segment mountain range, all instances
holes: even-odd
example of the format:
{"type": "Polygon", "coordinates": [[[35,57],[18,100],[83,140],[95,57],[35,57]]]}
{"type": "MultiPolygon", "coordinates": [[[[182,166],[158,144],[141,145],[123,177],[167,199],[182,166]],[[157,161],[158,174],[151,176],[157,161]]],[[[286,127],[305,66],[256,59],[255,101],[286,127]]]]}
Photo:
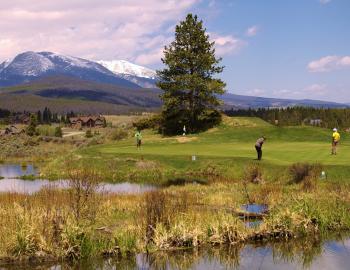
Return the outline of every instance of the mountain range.
{"type": "Polygon", "coordinates": [[[107,83],[115,85],[136,88],[141,88],[136,84],[129,81],[115,73],[98,63],[88,60],[70,56],[62,55],[50,52],[25,52],[17,55],[14,59],[6,61],[0,65],[0,86],[11,86],[29,82],[41,78],[48,76],[61,75],[65,75],[102,83],[107,83]]]}
{"type": "MultiPolygon", "coordinates": [[[[156,86],[157,77],[156,72],[148,68],[136,65],[123,60],[101,61],[97,62],[76,57],[49,52],[24,52],[11,59],[0,64],[0,107],[20,111],[35,111],[48,106],[53,111],[61,112],[74,111],[84,113],[120,113],[140,111],[159,110],[161,103],[159,96],[161,92],[156,86]]],[[[347,107],[348,105],[332,102],[313,100],[280,99],[237,95],[227,93],[219,97],[224,101],[223,109],[238,108],[281,107],[294,106],[335,107],[347,107]]]]}

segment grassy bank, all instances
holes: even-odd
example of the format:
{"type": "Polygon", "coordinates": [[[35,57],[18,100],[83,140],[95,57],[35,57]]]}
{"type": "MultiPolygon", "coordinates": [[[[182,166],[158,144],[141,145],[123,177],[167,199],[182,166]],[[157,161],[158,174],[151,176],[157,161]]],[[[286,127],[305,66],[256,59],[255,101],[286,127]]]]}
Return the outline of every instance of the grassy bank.
{"type": "Polygon", "coordinates": [[[140,195],[95,195],[85,204],[80,205],[80,215],[77,219],[77,197],[74,191],[60,191],[47,189],[33,195],[0,194],[0,240],[2,244],[0,248],[1,263],[31,259],[46,260],[68,259],[73,260],[98,256],[125,256],[129,253],[162,250],[170,250],[176,248],[204,246],[209,245],[213,246],[261,241],[278,238],[290,238],[308,235],[326,235],[330,232],[348,230],[350,226],[350,186],[343,184],[316,183],[310,191],[303,183],[291,184],[284,182],[257,184],[250,183],[213,181],[208,185],[189,184],[184,186],[173,186],[151,193],[140,195]],[[270,212],[264,217],[261,226],[249,228],[244,225],[247,220],[238,217],[242,205],[249,203],[267,204],[270,212]]]}

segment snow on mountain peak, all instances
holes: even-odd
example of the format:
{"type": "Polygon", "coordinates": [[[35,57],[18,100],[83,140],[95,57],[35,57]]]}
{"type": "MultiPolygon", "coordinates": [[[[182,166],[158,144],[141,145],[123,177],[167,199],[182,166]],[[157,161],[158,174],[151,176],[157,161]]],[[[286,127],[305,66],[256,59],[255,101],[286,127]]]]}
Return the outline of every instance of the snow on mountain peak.
{"type": "Polygon", "coordinates": [[[0,73],[3,69],[7,68],[12,61],[12,59],[8,59],[4,61],[5,62],[0,63],[0,73]]]}
{"type": "Polygon", "coordinates": [[[141,66],[134,64],[124,60],[117,60],[105,61],[101,60],[96,62],[106,67],[109,70],[118,75],[129,75],[146,78],[155,79],[156,77],[156,73],[154,70],[141,66]]]}
{"type": "Polygon", "coordinates": [[[26,52],[16,56],[11,63],[8,63],[6,67],[7,68],[12,70],[14,74],[18,74],[28,76],[37,76],[42,73],[54,68],[54,63],[49,59],[44,56],[34,52],[26,52]]]}
{"type": "Polygon", "coordinates": [[[57,53],[47,52],[40,52],[39,54],[43,55],[51,60],[56,63],[57,62],[63,63],[63,65],[66,65],[66,68],[72,67],[76,67],[88,69],[92,69],[105,73],[110,73],[110,71],[104,67],[103,67],[95,62],[80,58],[67,55],[62,55],[57,53]]]}

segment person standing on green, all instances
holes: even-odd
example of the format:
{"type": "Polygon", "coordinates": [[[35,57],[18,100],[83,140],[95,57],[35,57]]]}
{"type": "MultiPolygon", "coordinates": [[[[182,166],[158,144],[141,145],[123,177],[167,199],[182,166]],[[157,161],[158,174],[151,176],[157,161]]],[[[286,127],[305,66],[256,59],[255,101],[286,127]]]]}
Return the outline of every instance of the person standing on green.
{"type": "Polygon", "coordinates": [[[259,162],[262,158],[262,146],[264,143],[266,139],[263,135],[262,137],[258,138],[255,144],[255,148],[257,153],[257,160],[259,160],[259,162]]]}
{"type": "Polygon", "coordinates": [[[138,150],[141,146],[142,139],[142,135],[140,130],[137,130],[136,134],[135,132],[136,144],[138,150]]]}
{"type": "Polygon", "coordinates": [[[337,147],[340,140],[340,134],[339,134],[337,129],[335,128],[333,129],[332,140],[332,149],[331,153],[332,155],[336,155],[337,153],[337,147]]]}

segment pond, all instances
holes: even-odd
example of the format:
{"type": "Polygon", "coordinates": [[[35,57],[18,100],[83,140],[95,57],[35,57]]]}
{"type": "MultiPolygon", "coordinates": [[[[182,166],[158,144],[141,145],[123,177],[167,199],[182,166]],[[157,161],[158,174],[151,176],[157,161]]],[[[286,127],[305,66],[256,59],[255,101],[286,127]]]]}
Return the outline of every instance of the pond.
{"type": "Polygon", "coordinates": [[[1,270],[24,269],[37,269],[48,270],[71,269],[101,270],[124,269],[137,269],[141,270],[152,269],[177,270],[186,269],[206,270],[219,269],[234,269],[241,270],[245,269],[254,270],[273,270],[277,269],[288,270],[302,269],[319,270],[341,270],[349,269],[350,261],[350,238],[341,239],[336,238],[323,241],[314,239],[292,240],[253,245],[230,246],[225,248],[215,248],[188,250],[165,252],[158,252],[150,254],[138,254],[127,259],[117,260],[113,259],[97,260],[80,262],[79,265],[37,265],[33,266],[29,265],[12,267],[0,267],[1,270]]]}
{"type": "MultiPolygon", "coordinates": [[[[0,192],[13,192],[25,194],[32,194],[37,192],[46,187],[63,189],[68,187],[68,181],[64,180],[54,181],[43,180],[39,179],[31,180],[23,180],[18,178],[30,175],[38,176],[39,172],[33,165],[26,165],[26,166],[15,164],[0,164],[0,176],[4,178],[0,180],[0,192]]],[[[125,182],[123,183],[118,183],[114,184],[108,183],[102,183],[100,189],[101,192],[112,193],[135,194],[151,191],[157,189],[157,187],[153,185],[136,184],[132,183],[125,182]]]]}
{"type": "Polygon", "coordinates": [[[21,165],[17,164],[0,164],[0,177],[2,177],[6,179],[15,178],[27,175],[38,175],[39,172],[37,168],[34,167],[36,166],[24,164],[21,165]]]}

